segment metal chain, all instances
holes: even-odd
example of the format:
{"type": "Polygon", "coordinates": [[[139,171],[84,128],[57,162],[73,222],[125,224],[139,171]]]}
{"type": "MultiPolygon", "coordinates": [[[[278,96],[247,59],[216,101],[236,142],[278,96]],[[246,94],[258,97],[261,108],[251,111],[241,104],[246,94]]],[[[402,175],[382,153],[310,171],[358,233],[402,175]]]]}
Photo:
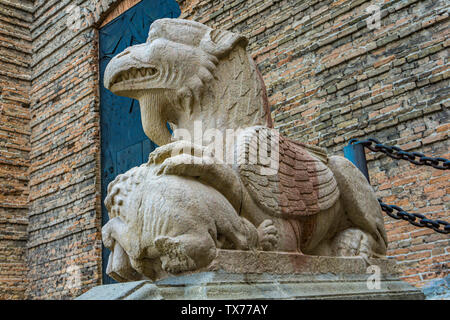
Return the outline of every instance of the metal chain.
{"type": "Polygon", "coordinates": [[[407,221],[411,224],[418,227],[426,227],[432,229],[437,232],[443,234],[450,234],[450,223],[442,220],[434,220],[428,219],[423,215],[415,213],[409,213],[403,210],[402,208],[395,205],[390,205],[383,203],[381,199],[377,199],[383,211],[387,213],[391,217],[398,220],[402,219],[407,221]]]}
{"type": "MultiPolygon", "coordinates": [[[[444,158],[439,157],[437,158],[428,157],[421,153],[417,152],[407,152],[396,146],[387,146],[380,143],[377,139],[371,138],[360,142],[356,139],[350,140],[350,144],[356,143],[361,144],[366,148],[374,152],[381,152],[394,159],[401,159],[406,160],[416,165],[426,165],[441,170],[446,170],[450,169],[450,161],[444,158]]],[[[405,211],[400,207],[395,205],[390,205],[383,203],[381,199],[377,199],[383,211],[387,213],[391,217],[398,220],[406,220],[411,224],[418,227],[426,227],[432,229],[437,232],[443,234],[450,234],[450,223],[442,220],[436,220],[428,219],[423,215],[415,213],[409,213],[405,211]]]]}
{"type": "Polygon", "coordinates": [[[424,154],[417,152],[407,152],[396,146],[387,146],[380,143],[377,139],[372,138],[362,141],[357,141],[356,139],[352,139],[349,143],[356,143],[361,144],[365,147],[374,152],[381,152],[394,159],[401,159],[406,160],[416,165],[425,165],[430,166],[436,169],[442,170],[446,170],[450,169],[450,160],[440,157],[434,158],[426,156],[424,154]]]}

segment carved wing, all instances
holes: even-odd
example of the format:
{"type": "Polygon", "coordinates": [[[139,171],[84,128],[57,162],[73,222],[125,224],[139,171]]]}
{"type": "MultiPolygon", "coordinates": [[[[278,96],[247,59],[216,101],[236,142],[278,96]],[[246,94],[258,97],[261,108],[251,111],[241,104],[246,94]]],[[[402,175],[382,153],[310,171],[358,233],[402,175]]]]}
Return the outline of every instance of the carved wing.
{"type": "Polygon", "coordinates": [[[238,141],[240,158],[238,169],[244,185],[258,205],[270,215],[287,219],[313,215],[329,208],[336,202],[340,195],[337,183],[332,172],[326,165],[328,159],[324,150],[316,147],[312,147],[290,140],[279,135],[273,130],[263,127],[253,127],[245,130],[238,141]],[[265,154],[265,148],[273,152],[279,152],[278,158],[273,154],[268,153],[269,158],[274,159],[271,164],[267,161],[259,161],[265,157],[260,154],[265,154]],[[273,148],[273,144],[274,139],[279,141],[278,148],[273,148]],[[272,147],[271,148],[264,146],[266,140],[272,147]],[[249,160],[255,157],[257,153],[257,162],[249,160]],[[278,169],[273,166],[274,162],[278,162],[278,169]],[[271,168],[276,170],[270,172],[271,168]]]}

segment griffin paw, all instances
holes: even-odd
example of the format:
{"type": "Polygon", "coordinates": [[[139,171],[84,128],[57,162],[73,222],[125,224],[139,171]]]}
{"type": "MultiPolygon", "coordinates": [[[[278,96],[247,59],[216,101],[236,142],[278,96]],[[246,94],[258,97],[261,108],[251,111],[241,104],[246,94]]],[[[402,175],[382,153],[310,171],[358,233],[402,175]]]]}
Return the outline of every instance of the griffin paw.
{"type": "Polygon", "coordinates": [[[207,153],[206,148],[202,146],[194,144],[188,141],[180,140],[160,147],[150,154],[149,158],[148,165],[152,165],[152,164],[156,165],[161,164],[167,159],[181,155],[185,154],[185,155],[201,157],[207,153]]]}
{"type": "Polygon", "coordinates": [[[278,231],[274,224],[272,220],[266,220],[262,222],[258,228],[258,231],[259,245],[263,251],[272,251],[276,249],[278,245],[279,236],[278,235],[278,231]]]}
{"type": "Polygon", "coordinates": [[[343,231],[337,235],[334,241],[334,252],[336,256],[361,256],[365,258],[371,257],[373,252],[372,248],[374,247],[375,243],[374,239],[370,235],[359,229],[354,228],[350,228],[343,231]]]}
{"type": "MultiPolygon", "coordinates": [[[[188,172],[192,175],[196,170],[194,165],[209,165],[214,164],[214,159],[210,157],[205,156],[200,158],[200,157],[193,156],[185,154],[183,154],[165,160],[157,169],[156,174],[159,175],[184,175],[188,172]],[[188,169],[185,168],[188,167],[188,169]]],[[[196,169],[201,172],[201,168],[196,169]]]]}

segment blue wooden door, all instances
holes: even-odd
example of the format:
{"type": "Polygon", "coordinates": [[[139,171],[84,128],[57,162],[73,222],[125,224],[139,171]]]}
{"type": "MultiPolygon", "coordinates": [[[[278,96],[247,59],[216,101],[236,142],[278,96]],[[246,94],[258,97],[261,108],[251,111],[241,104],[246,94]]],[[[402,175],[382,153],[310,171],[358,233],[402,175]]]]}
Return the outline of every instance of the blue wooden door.
{"type": "MultiPolygon", "coordinates": [[[[142,129],[139,106],[139,101],[114,95],[103,86],[104,71],[110,60],[129,46],[146,42],[150,25],[156,20],[162,18],[174,18],[180,15],[179,6],[175,0],[143,0],[99,30],[100,96],[101,120],[101,165],[102,175],[101,179],[102,207],[102,225],[107,224],[109,217],[103,202],[107,193],[107,186],[118,175],[127,171],[133,167],[138,166],[147,161],[149,153],[155,149],[156,145],[147,138],[142,129]]],[[[106,267],[110,251],[103,247],[102,256],[103,278],[103,284],[114,283],[113,279],[106,275],[106,267]]]]}

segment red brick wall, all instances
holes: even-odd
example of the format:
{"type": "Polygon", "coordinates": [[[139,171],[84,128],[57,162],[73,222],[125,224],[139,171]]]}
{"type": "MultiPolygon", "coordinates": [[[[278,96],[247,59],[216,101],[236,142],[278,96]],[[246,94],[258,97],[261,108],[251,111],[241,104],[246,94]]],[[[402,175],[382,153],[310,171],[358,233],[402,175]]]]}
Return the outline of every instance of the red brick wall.
{"type": "Polygon", "coordinates": [[[33,46],[31,104],[31,130],[29,220],[28,239],[28,297],[35,299],[66,299],[75,297],[101,283],[101,255],[100,132],[98,44],[98,32],[96,28],[122,2],[117,0],[83,1],[35,0],[34,19],[31,28],[33,46]],[[76,5],[86,14],[79,29],[68,27],[68,19],[73,12],[70,5],[76,5]]]}
{"type": "MultiPolygon", "coordinates": [[[[276,127],[291,138],[325,147],[332,154],[343,154],[342,149],[351,138],[375,137],[387,144],[398,145],[408,150],[449,158],[448,128],[449,86],[448,35],[449,31],[448,6],[445,0],[336,1],[316,0],[311,1],[293,0],[242,0],[226,1],[180,0],[183,17],[245,34],[250,40],[249,49],[263,74],[267,86],[276,127]],[[381,29],[370,31],[365,20],[369,15],[365,10],[370,4],[381,4],[381,29]]],[[[387,202],[399,205],[412,212],[428,213],[429,217],[450,221],[449,209],[450,173],[428,168],[416,167],[402,161],[393,161],[383,156],[368,155],[371,180],[379,196],[387,202]]],[[[416,227],[385,217],[390,244],[388,254],[398,260],[404,279],[420,287],[430,279],[448,275],[450,259],[449,237],[416,227]]]]}
{"type": "Polygon", "coordinates": [[[74,31],[67,27],[67,13],[69,1],[50,1],[36,0],[34,18],[31,30],[34,50],[32,68],[31,111],[33,116],[31,121],[30,186],[29,238],[28,245],[29,286],[27,292],[33,299],[59,299],[75,297],[91,287],[101,283],[101,257],[99,171],[100,161],[98,87],[98,54],[96,29],[84,28],[74,31]]]}
{"type": "Polygon", "coordinates": [[[30,67],[32,47],[30,32],[30,24],[32,20],[32,1],[10,1],[0,0],[0,299],[21,299],[25,298],[26,280],[26,263],[25,258],[27,234],[27,221],[28,174],[30,145],[29,141],[30,131],[29,125],[30,117],[30,101],[29,97],[30,79],[30,67]]]}
{"type": "Polygon", "coordinates": [[[97,27],[122,1],[116,0],[86,1],[32,0],[0,0],[0,67],[1,109],[0,150],[0,298],[61,299],[73,298],[101,283],[101,258],[100,155],[98,43],[97,27]],[[68,28],[68,18],[72,15],[71,5],[76,5],[88,14],[79,29],[68,28]]]}

